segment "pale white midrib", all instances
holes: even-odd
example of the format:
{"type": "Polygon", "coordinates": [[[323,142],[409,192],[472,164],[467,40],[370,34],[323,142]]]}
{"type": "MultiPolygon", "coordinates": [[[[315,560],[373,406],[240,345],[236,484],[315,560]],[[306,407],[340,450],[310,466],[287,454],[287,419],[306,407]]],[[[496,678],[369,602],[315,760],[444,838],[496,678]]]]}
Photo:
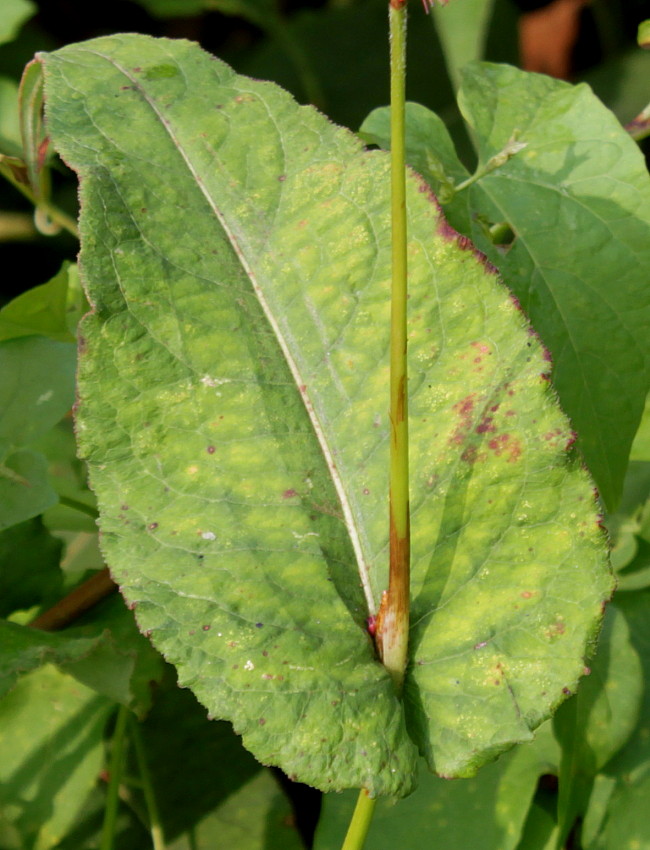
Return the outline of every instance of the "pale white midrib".
{"type": "MultiPolygon", "coordinates": [[[[180,142],[174,135],[168,121],[149,97],[141,85],[140,81],[134,77],[122,66],[112,58],[94,51],[90,51],[114,66],[136,86],[165,129],[191,175],[226,234],[251,284],[265,316],[271,327],[298,389],[306,384],[281,328],[272,311],[257,280],[257,276],[249,263],[224,215],[210,194],[180,142]]],[[[377,607],[372,590],[369,572],[352,508],[324,429],[313,405],[306,391],[300,393],[305,408],[322,451],[342,509],[345,523],[356,558],[358,571],[366,599],[370,615],[376,615],[377,607]]]]}

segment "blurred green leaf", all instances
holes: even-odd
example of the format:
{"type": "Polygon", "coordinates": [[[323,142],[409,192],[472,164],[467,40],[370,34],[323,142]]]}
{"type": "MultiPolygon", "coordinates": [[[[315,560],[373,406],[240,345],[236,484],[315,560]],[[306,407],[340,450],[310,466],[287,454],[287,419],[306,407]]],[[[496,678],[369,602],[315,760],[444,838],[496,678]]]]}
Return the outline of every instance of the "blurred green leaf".
{"type": "MultiPolygon", "coordinates": [[[[428,847],[462,850],[477,848],[481,850],[514,850],[517,846],[540,775],[557,771],[560,753],[552,733],[551,724],[547,723],[538,729],[534,742],[520,745],[494,763],[483,768],[475,778],[450,781],[431,775],[422,764],[419,787],[412,795],[395,805],[393,801],[379,800],[368,837],[368,846],[376,850],[387,850],[428,847]]],[[[347,791],[340,794],[326,794],[313,850],[339,850],[356,801],[357,792],[347,791]]]]}
{"type": "Polygon", "coordinates": [[[3,620],[0,620],[0,631],[2,650],[0,657],[0,695],[4,695],[12,689],[23,675],[48,663],[60,664],[88,656],[98,644],[99,638],[77,638],[64,634],[49,633],[41,630],[3,620]]]}
{"type": "MultiPolygon", "coordinates": [[[[589,841],[588,850],[617,850],[634,848],[646,850],[650,845],[648,830],[647,806],[639,801],[648,799],[648,780],[650,770],[650,590],[641,590],[634,592],[619,592],[616,596],[616,608],[623,613],[628,624],[630,640],[639,656],[643,667],[643,701],[636,728],[624,748],[608,762],[604,772],[607,778],[599,780],[595,787],[586,817],[589,841]]],[[[612,662],[616,664],[616,658],[612,653],[612,662]]]]}
{"type": "Polygon", "coordinates": [[[484,47],[494,0],[463,0],[463,2],[451,3],[446,6],[438,6],[434,3],[431,12],[431,20],[437,31],[445,56],[448,69],[455,88],[459,87],[461,78],[460,71],[469,61],[484,59],[484,47]]]}
{"type": "Polygon", "coordinates": [[[0,533],[0,616],[5,617],[16,610],[29,608],[44,603],[51,604],[60,593],[62,585],[62,575],[59,565],[62,548],[62,543],[50,534],[39,519],[33,519],[8,528],[0,533]]]}
{"type": "Polygon", "coordinates": [[[295,828],[290,804],[270,772],[263,770],[221,804],[218,809],[209,815],[194,828],[191,838],[183,837],[171,844],[169,850],[213,850],[218,846],[234,848],[238,850],[300,850],[304,847],[295,828]]]}
{"type": "MultiPolygon", "coordinates": [[[[75,342],[75,337],[69,326],[70,297],[69,292],[69,283],[71,275],[76,276],[76,266],[66,261],[59,272],[48,282],[28,290],[12,300],[0,310],[0,341],[24,336],[41,335],[62,342],[75,342]]],[[[73,289],[72,299],[79,298],[73,289]]],[[[73,300],[72,311],[76,307],[73,300]]]]}
{"type": "Polygon", "coordinates": [[[168,666],[166,679],[156,691],[152,709],[141,724],[141,731],[158,807],[167,840],[172,840],[195,826],[261,770],[261,766],[245,749],[229,723],[208,719],[205,708],[198,703],[190,690],[178,688],[172,668],[168,666]]]}
{"type": "Polygon", "coordinates": [[[0,462],[10,449],[31,443],[52,427],[71,409],[74,399],[76,352],[74,345],[37,336],[30,336],[0,341],[0,462]]]}
{"type": "Polygon", "coordinates": [[[646,105],[650,97],[648,78],[650,74],[650,55],[636,48],[611,58],[584,74],[584,79],[608,108],[612,110],[622,124],[628,124],[646,105]]]}
{"type": "Polygon", "coordinates": [[[12,79],[5,77],[0,77],[0,153],[19,158],[22,152],[18,107],[18,86],[12,79]]]}
{"type": "Polygon", "coordinates": [[[558,818],[560,827],[560,840],[565,841],[577,818],[584,817],[596,775],[629,739],[637,724],[643,692],[643,666],[631,640],[629,627],[623,614],[610,604],[607,610],[596,656],[591,663],[591,673],[581,683],[576,695],[559,708],[554,719],[554,726],[562,751],[559,776],[558,818]]]}
{"type": "Polygon", "coordinates": [[[17,35],[19,30],[25,21],[37,12],[37,6],[29,0],[3,0],[0,9],[0,45],[12,41],[17,35]]]}
{"type": "Polygon", "coordinates": [[[646,332],[650,317],[647,270],[650,265],[650,179],[638,147],[584,85],[575,87],[547,77],[485,63],[467,66],[460,96],[461,109],[479,141],[481,165],[500,152],[516,130],[527,148],[471,187],[470,207],[494,222],[506,220],[516,235],[513,243],[500,252],[475,224],[472,232],[476,243],[499,268],[554,357],[553,381],[564,407],[578,431],[580,448],[607,505],[615,505],[620,495],[630,447],[639,422],[650,377],[650,338],[646,332]]]}
{"type": "Polygon", "coordinates": [[[102,734],[111,706],[110,702],[51,666],[46,666],[23,677],[16,687],[0,701],[0,845],[9,850],[47,850],[56,846],[82,811],[86,800],[97,780],[103,761],[102,734]]]}
{"type": "Polygon", "coordinates": [[[42,513],[57,502],[58,496],[49,483],[47,461],[42,455],[28,450],[19,450],[6,457],[0,467],[0,531],[36,516],[42,513]]]}
{"type": "Polygon", "coordinates": [[[78,623],[66,629],[64,634],[72,639],[96,639],[96,644],[91,652],[82,658],[64,662],[64,669],[98,692],[106,695],[130,708],[141,718],[151,708],[152,690],[163,675],[163,659],[147,639],[138,630],[132,612],[127,609],[121,597],[115,593],[91,608],[78,623]]]}
{"type": "Polygon", "coordinates": [[[650,461],[650,396],[647,396],[644,411],[642,415],[640,424],[631,449],[630,458],[631,461],[650,461]]]}

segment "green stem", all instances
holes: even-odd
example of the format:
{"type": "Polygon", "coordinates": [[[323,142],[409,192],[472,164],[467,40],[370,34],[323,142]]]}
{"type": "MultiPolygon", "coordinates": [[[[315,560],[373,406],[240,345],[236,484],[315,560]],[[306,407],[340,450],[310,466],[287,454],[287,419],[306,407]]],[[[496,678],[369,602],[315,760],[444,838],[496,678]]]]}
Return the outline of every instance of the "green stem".
{"type": "Polygon", "coordinates": [[[362,789],[359,794],[357,802],[342,849],[343,850],[362,850],[369,828],[373,814],[376,802],[376,798],[371,798],[366,790],[362,789]]]}
{"type": "Polygon", "coordinates": [[[406,0],[391,0],[389,11],[391,52],[390,63],[391,87],[391,181],[392,257],[391,333],[390,352],[390,411],[391,433],[390,456],[390,555],[388,592],[382,604],[378,629],[382,660],[394,680],[397,691],[401,692],[407,660],[409,623],[410,546],[408,434],[407,353],[407,238],[405,170],[405,73],[406,51],[406,0]]]}
{"type": "Polygon", "coordinates": [[[59,495],[59,502],[63,505],[85,514],[95,519],[97,519],[99,515],[97,510],[92,506],[70,497],[59,495]]]}
{"type": "Polygon", "coordinates": [[[119,791],[123,769],[126,735],[126,728],[129,712],[128,708],[120,706],[118,710],[116,724],[112,741],[112,749],[109,770],[109,782],[101,837],[100,850],[113,850],[117,819],[119,799],[119,791]]]}
{"type": "Polygon", "coordinates": [[[79,239],[79,233],[75,220],[49,202],[37,199],[31,187],[16,179],[10,174],[9,169],[2,169],[0,173],[31,203],[35,206],[36,210],[42,212],[51,220],[67,231],[77,239],[79,239]]]}
{"type": "Polygon", "coordinates": [[[165,850],[165,843],[151,778],[151,774],[146,761],[146,754],[139,725],[136,719],[131,714],[131,733],[142,784],[142,788],[148,815],[149,825],[154,850],[165,850]]]}

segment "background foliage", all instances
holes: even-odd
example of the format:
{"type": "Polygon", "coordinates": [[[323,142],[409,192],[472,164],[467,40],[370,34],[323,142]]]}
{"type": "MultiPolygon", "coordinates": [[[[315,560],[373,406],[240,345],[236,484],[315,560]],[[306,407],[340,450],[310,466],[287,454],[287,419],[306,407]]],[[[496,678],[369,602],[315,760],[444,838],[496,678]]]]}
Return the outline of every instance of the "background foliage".
{"type": "MultiPolygon", "coordinates": [[[[619,586],[595,657],[579,691],[540,731],[532,744],[521,745],[471,779],[451,783],[425,774],[417,792],[397,806],[384,802],[370,839],[376,845],[506,848],[648,848],[650,836],[644,805],[650,776],[648,667],[650,658],[650,417],[644,417],[626,463],[647,388],[647,252],[650,211],[647,177],[624,149],[610,155],[595,150],[615,122],[588,94],[538,77],[539,98],[556,98],[548,114],[532,105],[528,117],[517,106],[535,94],[515,71],[462,69],[473,58],[516,62],[516,9],[504,0],[495,0],[488,16],[480,4],[465,20],[412,13],[408,97],[442,117],[447,129],[427,109],[412,107],[410,160],[439,194],[452,224],[473,238],[498,266],[554,354],[556,383],[609,509],[606,519],[619,586]],[[445,192],[449,175],[457,183],[488,163],[509,139],[492,133],[490,100],[505,79],[513,98],[503,107],[514,114],[498,125],[557,140],[557,151],[531,166],[525,151],[457,197],[445,192]],[[578,145],[586,165],[572,163],[561,196],[554,194],[532,221],[527,187],[559,168],[566,145],[578,145]],[[595,293],[590,270],[600,225],[608,232],[606,265],[595,293]],[[607,209],[599,197],[604,179],[615,174],[630,187],[607,209]],[[488,239],[491,229],[520,215],[517,242],[488,239]],[[562,274],[572,276],[572,303],[559,304],[555,280],[561,263],[562,274]],[[460,110],[480,144],[475,156],[460,110]],[[516,196],[503,184],[515,180],[522,191],[516,196]],[[434,137],[439,160],[432,159],[428,140],[434,137]],[[615,286],[623,268],[630,287],[615,286]],[[459,112],[453,93],[463,84],[459,112]],[[542,290],[526,288],[537,276],[542,290]],[[597,360],[606,345],[607,363],[597,360]],[[508,208],[514,198],[524,210],[508,208]]],[[[153,813],[146,792],[152,786],[167,847],[193,850],[225,839],[238,849],[309,846],[321,799],[255,762],[226,723],[209,721],[190,693],[177,689],[173,673],[135,628],[132,617],[117,595],[104,600],[59,634],[20,629],[104,566],[97,548],[94,499],[77,455],[69,412],[74,399],[75,326],[85,307],[74,264],[76,241],[67,233],[44,237],[32,225],[31,207],[8,182],[0,187],[0,232],[6,267],[20,268],[7,282],[0,318],[0,372],[2,476],[0,480],[0,586],[3,590],[0,725],[0,848],[98,847],[116,705],[129,706],[142,723],[130,722],[116,847],[146,847],[153,813]],[[16,480],[30,483],[16,500],[16,480]],[[138,740],[147,756],[138,759],[138,740]]],[[[334,120],[362,132],[364,140],[386,146],[384,107],[387,87],[384,8],[375,2],[335,3],[317,8],[282,8],[257,0],[155,0],[117,4],[91,18],[81,5],[13,1],[0,10],[0,153],[10,157],[21,152],[16,82],[33,53],[99,34],[127,30],[196,38],[242,73],[278,81],[303,101],[312,100],[334,120]]],[[[630,40],[641,6],[595,3],[574,53],[574,75],[586,77],[620,122],[628,122],[647,104],[647,59],[630,40]]],[[[325,797],[315,847],[337,847],[352,804],[345,794],[325,797]]],[[[57,162],[52,176],[54,202],[75,216],[74,178],[57,162]]]]}

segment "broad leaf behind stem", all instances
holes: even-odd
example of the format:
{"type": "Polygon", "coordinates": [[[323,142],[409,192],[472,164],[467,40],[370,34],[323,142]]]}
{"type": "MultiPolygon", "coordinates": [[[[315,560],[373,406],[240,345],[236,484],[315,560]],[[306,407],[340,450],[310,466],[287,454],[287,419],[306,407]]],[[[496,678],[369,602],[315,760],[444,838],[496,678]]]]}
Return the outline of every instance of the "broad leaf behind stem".
{"type": "Polygon", "coordinates": [[[390,248],[387,157],[365,152],[355,138],[270,84],[245,79],[189,43],[114,35],[41,57],[45,67],[48,128],[55,145],[81,178],[82,269],[93,311],[83,323],[78,434],[100,505],[104,554],[141,625],[212,714],[231,719],[256,757],[323,789],[366,786],[374,794],[405,794],[414,786],[418,747],[443,774],[467,774],[514,742],[525,739],[575,684],[611,584],[589,478],[567,451],[573,437],[550,389],[544,351],[491,269],[444,222],[422,182],[409,177],[411,291],[409,326],[413,535],[412,654],[403,706],[376,655],[365,624],[387,582],[387,404],[390,248]]]}

